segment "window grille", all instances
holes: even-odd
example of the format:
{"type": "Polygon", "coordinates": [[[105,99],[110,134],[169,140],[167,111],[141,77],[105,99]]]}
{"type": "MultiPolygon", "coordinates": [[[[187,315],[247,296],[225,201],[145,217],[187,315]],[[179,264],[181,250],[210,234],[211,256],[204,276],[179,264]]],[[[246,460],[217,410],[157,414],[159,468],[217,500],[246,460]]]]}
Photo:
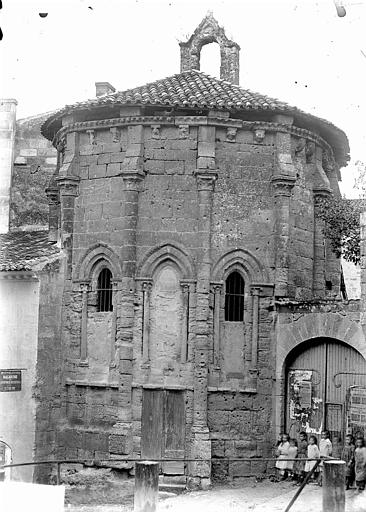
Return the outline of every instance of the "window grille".
{"type": "Polygon", "coordinates": [[[112,297],[112,276],[111,271],[107,268],[103,268],[98,276],[97,289],[97,312],[107,312],[113,310],[112,297]]]}
{"type": "Polygon", "coordinates": [[[229,321],[236,322],[243,321],[244,311],[244,280],[239,272],[235,271],[230,274],[226,280],[225,293],[225,321],[229,321]]]}

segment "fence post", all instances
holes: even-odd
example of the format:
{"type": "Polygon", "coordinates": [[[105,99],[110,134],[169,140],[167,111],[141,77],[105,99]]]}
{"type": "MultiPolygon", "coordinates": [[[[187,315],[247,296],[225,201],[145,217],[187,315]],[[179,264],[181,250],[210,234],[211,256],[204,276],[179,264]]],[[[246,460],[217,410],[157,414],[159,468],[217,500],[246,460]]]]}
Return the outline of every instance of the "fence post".
{"type": "Polygon", "coordinates": [[[324,461],[323,482],[323,512],[345,512],[345,462],[338,460],[330,460],[324,461]]]}
{"type": "Polygon", "coordinates": [[[159,471],[159,462],[150,461],[135,462],[135,476],[134,499],[134,512],[155,512],[157,507],[158,497],[159,471]]]}

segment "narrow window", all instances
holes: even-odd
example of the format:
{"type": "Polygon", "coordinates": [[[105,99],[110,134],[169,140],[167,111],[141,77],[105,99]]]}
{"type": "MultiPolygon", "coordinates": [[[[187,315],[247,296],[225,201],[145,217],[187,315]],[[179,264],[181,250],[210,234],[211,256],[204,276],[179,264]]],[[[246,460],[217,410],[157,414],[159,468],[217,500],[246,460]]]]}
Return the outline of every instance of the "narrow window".
{"type": "Polygon", "coordinates": [[[243,321],[244,307],[244,281],[242,277],[239,272],[235,271],[228,276],[226,281],[225,294],[225,321],[229,321],[236,322],[243,321]]]}
{"type": "Polygon", "coordinates": [[[97,311],[102,312],[113,311],[112,298],[112,274],[108,268],[103,268],[98,276],[97,289],[97,296],[98,300],[97,305],[97,311]]]}

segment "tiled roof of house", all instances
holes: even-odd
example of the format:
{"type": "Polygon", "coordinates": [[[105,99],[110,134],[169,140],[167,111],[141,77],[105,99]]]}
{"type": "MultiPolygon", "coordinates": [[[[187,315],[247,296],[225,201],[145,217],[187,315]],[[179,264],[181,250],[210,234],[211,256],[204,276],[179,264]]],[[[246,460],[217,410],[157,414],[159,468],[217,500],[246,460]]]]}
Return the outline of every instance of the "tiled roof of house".
{"type": "Polygon", "coordinates": [[[0,234],[0,271],[31,271],[35,265],[56,256],[60,251],[56,245],[48,240],[48,232],[42,231],[25,231],[23,232],[9,232],[4,234],[0,234]]]}
{"type": "Polygon", "coordinates": [[[61,117],[72,112],[116,105],[158,106],[188,109],[219,109],[237,112],[256,112],[289,113],[303,122],[303,127],[311,129],[316,126],[321,128],[344,146],[343,151],[346,157],[349,150],[347,138],[343,132],[326,120],[320,119],[286,103],[246,89],[223,80],[209,76],[197,70],[190,70],[142,86],[127,90],[101,96],[96,98],[66,106],[52,115],[44,123],[41,130],[44,136],[51,139],[61,126],[61,117]]]}

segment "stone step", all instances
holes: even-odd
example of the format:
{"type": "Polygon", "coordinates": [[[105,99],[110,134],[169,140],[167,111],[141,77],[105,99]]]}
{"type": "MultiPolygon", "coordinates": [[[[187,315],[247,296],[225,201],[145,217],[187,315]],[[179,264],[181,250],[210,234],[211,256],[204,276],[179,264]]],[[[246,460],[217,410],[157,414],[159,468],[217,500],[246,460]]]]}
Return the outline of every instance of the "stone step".
{"type": "Polygon", "coordinates": [[[160,492],[161,491],[166,492],[170,494],[179,494],[185,491],[186,489],[186,485],[184,484],[170,483],[159,482],[159,494],[160,492]]]}

